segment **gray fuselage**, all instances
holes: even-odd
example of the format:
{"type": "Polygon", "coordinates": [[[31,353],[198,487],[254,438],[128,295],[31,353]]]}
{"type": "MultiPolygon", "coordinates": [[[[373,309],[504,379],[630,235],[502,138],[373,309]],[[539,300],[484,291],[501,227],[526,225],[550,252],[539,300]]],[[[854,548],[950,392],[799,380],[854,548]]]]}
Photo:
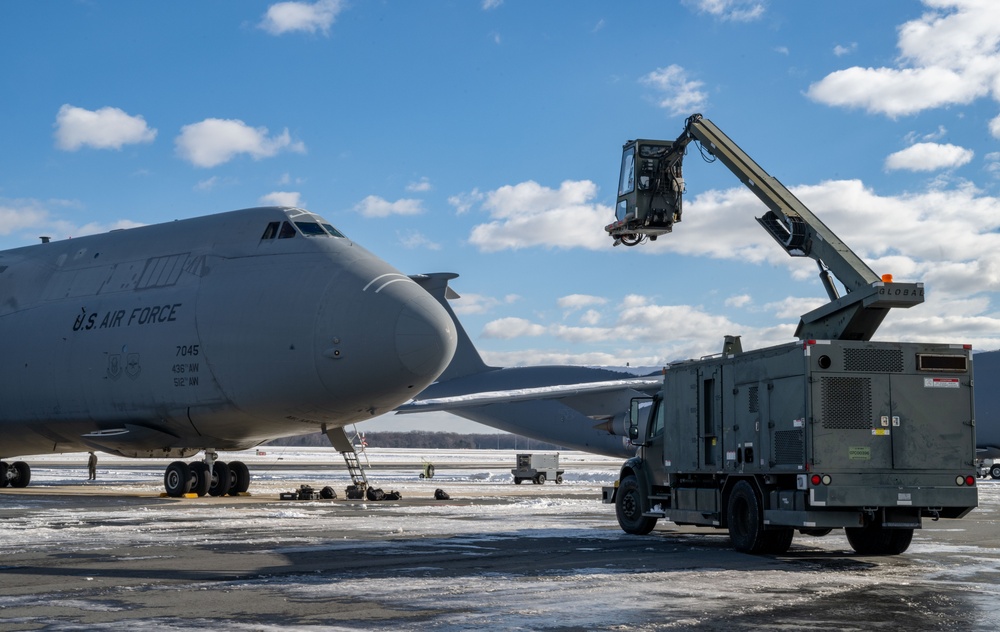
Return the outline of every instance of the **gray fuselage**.
{"type": "Polygon", "coordinates": [[[455,349],[455,332],[449,315],[417,284],[309,212],[268,206],[37,245],[0,252],[0,457],[93,449],[133,456],[185,456],[202,449],[243,449],[276,437],[315,432],[323,425],[342,426],[393,409],[432,382],[445,369],[455,349]]]}

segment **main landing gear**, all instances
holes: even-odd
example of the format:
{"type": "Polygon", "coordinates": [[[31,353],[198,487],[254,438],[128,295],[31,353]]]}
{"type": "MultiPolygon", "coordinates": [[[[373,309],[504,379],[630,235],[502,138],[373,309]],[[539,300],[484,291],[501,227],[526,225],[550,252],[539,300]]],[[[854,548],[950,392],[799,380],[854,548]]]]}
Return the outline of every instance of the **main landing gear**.
{"type": "Polygon", "coordinates": [[[206,451],[204,460],[190,463],[175,461],[166,468],[164,482],[166,494],[171,497],[180,497],[192,492],[200,496],[206,495],[217,496],[230,495],[235,496],[248,491],[250,476],[248,467],[242,461],[234,461],[227,463],[216,460],[217,454],[213,451],[206,451]]]}
{"type": "Polygon", "coordinates": [[[27,487],[30,481],[31,473],[29,465],[23,461],[18,461],[11,463],[0,461],[0,488],[6,487],[21,488],[27,487]]]}

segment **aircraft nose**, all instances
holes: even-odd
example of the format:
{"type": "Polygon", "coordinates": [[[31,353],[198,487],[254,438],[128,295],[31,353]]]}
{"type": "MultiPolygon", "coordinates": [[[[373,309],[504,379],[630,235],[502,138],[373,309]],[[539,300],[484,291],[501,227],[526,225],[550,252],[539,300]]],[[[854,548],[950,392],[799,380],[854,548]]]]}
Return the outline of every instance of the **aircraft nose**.
{"type": "Polygon", "coordinates": [[[429,378],[432,382],[447,366],[455,350],[455,334],[450,318],[429,295],[430,302],[420,297],[408,301],[398,316],[395,327],[395,342],[397,357],[405,369],[421,380],[429,378]]]}
{"type": "Polygon", "coordinates": [[[454,354],[457,342],[456,328],[449,314],[435,299],[416,283],[399,272],[378,274],[372,282],[367,281],[347,312],[342,293],[332,292],[327,294],[327,307],[319,317],[317,333],[319,376],[331,398],[324,404],[328,412],[370,415],[388,412],[414,396],[430,384],[446,369],[454,354]],[[330,318],[327,314],[339,314],[341,318],[330,318]]]}

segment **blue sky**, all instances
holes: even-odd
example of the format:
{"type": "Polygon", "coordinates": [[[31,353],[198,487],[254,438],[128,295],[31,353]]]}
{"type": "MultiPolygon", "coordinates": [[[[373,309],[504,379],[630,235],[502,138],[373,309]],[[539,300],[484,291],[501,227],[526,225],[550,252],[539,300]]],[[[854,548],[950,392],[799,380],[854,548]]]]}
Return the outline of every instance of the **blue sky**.
{"type": "Polygon", "coordinates": [[[650,365],[717,352],[724,334],[741,334],[747,348],[791,341],[798,315],[825,301],[812,260],[788,258],[752,219],[765,211],[725,168],[688,154],[684,221],[653,245],[613,248],[602,227],[612,219],[621,144],[630,138],[675,138],[689,113],[702,112],[798,196],[878,272],[927,284],[925,304],[890,315],[878,338],[969,343],[981,350],[1000,348],[1000,6],[992,0],[946,0],[814,3],[788,0],[522,1],[135,2],[93,0],[49,3],[10,0],[0,5],[0,248],[35,243],[40,234],[60,238],[271,203],[301,205],[330,219],[338,228],[406,273],[458,271],[456,309],[487,361],[496,365],[569,364],[650,365]]]}

